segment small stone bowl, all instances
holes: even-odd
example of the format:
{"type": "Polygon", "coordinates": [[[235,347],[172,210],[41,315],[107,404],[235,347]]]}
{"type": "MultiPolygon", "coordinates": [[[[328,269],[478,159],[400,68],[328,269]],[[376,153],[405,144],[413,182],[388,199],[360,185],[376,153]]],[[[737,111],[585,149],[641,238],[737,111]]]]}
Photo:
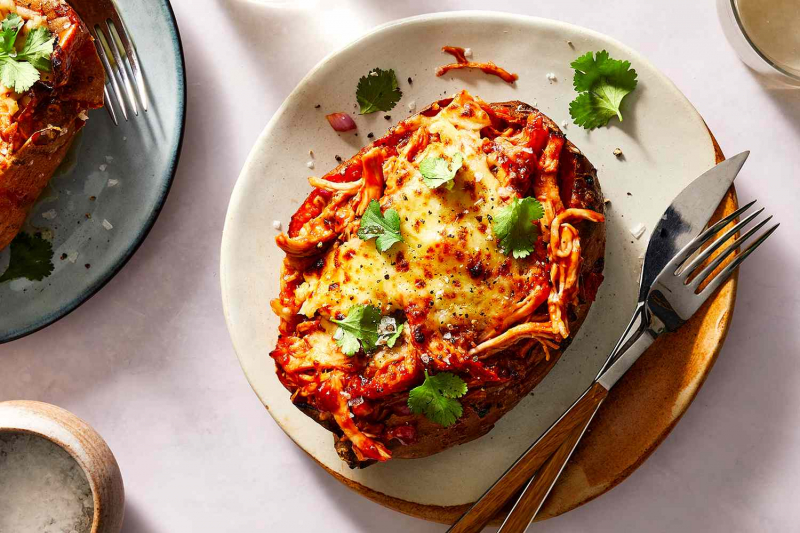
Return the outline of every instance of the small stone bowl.
{"type": "Polygon", "coordinates": [[[68,411],[50,404],[33,401],[0,401],[0,433],[27,433],[47,439],[64,449],[78,464],[85,474],[93,495],[94,511],[91,533],[120,533],[124,514],[124,492],[123,483],[119,467],[110,449],[100,435],[84,421],[68,411]]]}

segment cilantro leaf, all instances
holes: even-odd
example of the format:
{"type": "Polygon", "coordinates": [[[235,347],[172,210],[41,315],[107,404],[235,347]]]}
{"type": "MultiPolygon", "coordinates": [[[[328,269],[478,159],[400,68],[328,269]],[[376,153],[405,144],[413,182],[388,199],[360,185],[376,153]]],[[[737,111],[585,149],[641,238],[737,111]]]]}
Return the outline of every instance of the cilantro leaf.
{"type": "Polygon", "coordinates": [[[9,57],[4,57],[0,56],[0,84],[19,93],[24,92],[40,79],[40,75],[37,69],[31,64],[27,62],[19,62],[9,57]]]}
{"type": "Polygon", "coordinates": [[[40,71],[48,72],[52,69],[51,58],[54,48],[55,36],[45,27],[37,27],[28,32],[25,43],[20,51],[16,52],[15,45],[20,31],[24,24],[21,18],[16,13],[5,16],[0,33],[0,84],[18,93],[26,92],[41,78],[40,71]]]}
{"type": "Polygon", "coordinates": [[[452,167],[448,168],[448,163],[445,159],[441,158],[426,157],[419,165],[419,169],[425,183],[428,187],[436,189],[443,184],[447,190],[452,190],[454,184],[453,180],[459,170],[463,164],[463,155],[457,152],[452,159],[452,167]]]}
{"type": "Polygon", "coordinates": [[[354,355],[358,350],[360,345],[366,352],[373,351],[376,347],[379,339],[378,328],[381,318],[380,310],[376,307],[369,305],[355,305],[349,309],[346,319],[340,320],[330,319],[339,326],[333,337],[344,354],[350,356],[354,355]]]}
{"type": "Polygon", "coordinates": [[[395,318],[390,316],[386,316],[381,318],[378,328],[379,337],[378,338],[377,345],[385,345],[392,349],[402,333],[404,326],[403,322],[398,325],[395,318]]]}
{"type": "Polygon", "coordinates": [[[9,13],[3,21],[2,24],[2,31],[17,31],[21,28],[25,21],[16,13],[9,13]]]}
{"type": "Polygon", "coordinates": [[[579,57],[570,64],[575,71],[573,86],[580,95],[570,103],[570,114],[577,125],[590,129],[606,125],[612,117],[617,116],[621,122],[623,119],[620,107],[625,96],[634,90],[638,84],[636,71],[630,68],[630,62],[612,59],[606,50],[595,53],[589,52],[579,57]]]}
{"type": "Polygon", "coordinates": [[[533,251],[539,228],[534,222],[542,217],[544,213],[543,207],[537,199],[530,197],[521,199],[513,198],[511,204],[500,210],[493,219],[493,231],[499,240],[500,246],[506,254],[511,253],[517,259],[526,257],[533,251]]]}
{"type": "Polygon", "coordinates": [[[590,93],[583,93],[570,103],[570,114],[576,125],[589,129],[593,129],[607,124],[612,117],[617,116],[617,111],[611,107],[607,106],[597,97],[590,93]]]}
{"type": "Polygon", "coordinates": [[[392,209],[387,210],[382,214],[380,208],[380,204],[375,200],[371,200],[360,222],[360,227],[357,234],[362,240],[368,240],[377,237],[376,244],[378,251],[382,253],[388,251],[396,242],[403,242],[403,238],[400,231],[400,217],[396,210],[392,209]]]}
{"type": "Polygon", "coordinates": [[[425,379],[423,383],[409,392],[408,406],[415,414],[423,414],[432,421],[445,427],[453,424],[463,413],[462,404],[456,399],[467,393],[467,385],[461,378],[451,373],[444,372],[431,376],[425,370],[425,379]]]}
{"type": "Polygon", "coordinates": [[[2,22],[2,30],[0,33],[0,51],[5,52],[10,52],[13,47],[14,47],[19,30],[24,24],[24,22],[18,14],[10,12],[2,22]]]}
{"type": "Polygon", "coordinates": [[[392,110],[403,95],[399,88],[396,76],[393,69],[383,70],[379,68],[375,68],[369,72],[369,74],[360,78],[357,86],[356,95],[357,101],[360,107],[360,114],[367,114],[379,111],[387,111],[392,110]]]}
{"type": "Polygon", "coordinates": [[[53,52],[55,39],[52,33],[45,27],[37,27],[29,32],[22,50],[17,55],[17,61],[26,61],[32,65],[38,70],[46,72],[50,72],[52,67],[50,58],[53,52]]]}
{"type": "Polygon", "coordinates": [[[10,244],[10,259],[9,266],[0,278],[0,283],[24,277],[32,281],[41,281],[52,273],[54,266],[51,261],[53,254],[52,244],[39,234],[32,236],[26,233],[19,233],[10,244]]]}
{"type": "Polygon", "coordinates": [[[351,332],[340,327],[336,331],[333,337],[337,344],[345,355],[352,356],[360,349],[360,345],[358,337],[351,332]]]}

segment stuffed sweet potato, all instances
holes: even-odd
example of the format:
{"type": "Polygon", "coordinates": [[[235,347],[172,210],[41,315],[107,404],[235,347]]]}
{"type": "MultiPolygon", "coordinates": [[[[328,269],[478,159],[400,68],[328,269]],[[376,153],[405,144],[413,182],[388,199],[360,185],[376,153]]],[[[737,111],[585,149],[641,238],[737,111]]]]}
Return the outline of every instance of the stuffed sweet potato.
{"type": "Polygon", "coordinates": [[[484,435],[550,371],[583,322],[602,279],[605,232],[602,197],[595,169],[549,118],[522,102],[488,104],[464,91],[453,98],[439,101],[401,123],[322,178],[309,179],[314,189],[276,242],[286,253],[281,276],[281,293],[271,306],[280,319],[280,335],[272,354],[280,378],[298,408],[334,433],[337,452],[354,468],[389,459],[423,457],[484,435]]]}
{"type": "Polygon", "coordinates": [[[0,39],[0,250],[8,245],[20,229],[30,209],[65,156],[76,134],[86,122],[86,111],[103,106],[104,72],[93,41],[86,27],[72,8],[63,0],[0,0],[0,19],[3,23],[0,39]],[[14,74],[24,70],[24,76],[14,74]],[[13,61],[13,65],[4,64],[13,61]]]}

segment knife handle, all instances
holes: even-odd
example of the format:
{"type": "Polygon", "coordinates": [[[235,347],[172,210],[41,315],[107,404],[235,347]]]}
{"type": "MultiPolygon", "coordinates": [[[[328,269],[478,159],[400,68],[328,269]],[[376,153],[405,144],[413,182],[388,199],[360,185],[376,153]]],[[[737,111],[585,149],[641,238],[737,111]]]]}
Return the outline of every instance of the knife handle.
{"type": "Polygon", "coordinates": [[[482,530],[503,507],[510,500],[514,497],[542,466],[561,446],[575,428],[582,424],[586,425],[594,414],[598,406],[607,396],[608,390],[599,383],[595,383],[581,395],[581,397],[519,458],[448,531],[448,533],[476,533],[482,530]]]}
{"type": "Polygon", "coordinates": [[[555,453],[548,459],[525,488],[518,500],[504,521],[497,533],[523,533],[529,526],[535,518],[559,477],[591,422],[600,405],[599,403],[590,417],[584,422],[575,427],[555,453]]]}

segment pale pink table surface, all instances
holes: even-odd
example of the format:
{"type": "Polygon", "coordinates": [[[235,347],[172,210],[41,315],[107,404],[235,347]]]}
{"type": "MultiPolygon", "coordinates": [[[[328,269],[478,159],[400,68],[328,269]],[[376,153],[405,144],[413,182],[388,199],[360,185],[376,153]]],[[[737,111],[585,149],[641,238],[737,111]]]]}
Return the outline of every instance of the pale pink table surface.
{"type": "Polygon", "coordinates": [[[434,10],[493,9],[562,20],[603,32],[642,52],[677,84],[698,109],[728,155],[749,148],[753,153],[737,184],[741,200],[757,198],[784,223],[778,233],[742,270],[732,330],[714,370],[685,417],[654,455],[622,485],[578,510],[530,529],[549,532],[713,532],[797,531],[800,523],[800,408],[800,364],[797,279],[800,250],[800,91],[769,91],[737,58],[723,37],[713,2],[571,1],[457,2],[363,1],[174,0],[187,60],[189,106],[185,146],[173,189],[154,230],[128,265],[95,297],[60,322],[26,338],[0,346],[0,399],[34,399],[57,404],[86,419],[106,438],[122,469],[128,498],[124,533],[295,531],[435,532],[446,528],[387,510],[352,492],[327,475],[283,434],[256,398],[238,365],[223,319],[218,274],[221,233],[229,196],[250,148],[267,121],[300,79],[326,54],[381,23],[434,10]]]}

